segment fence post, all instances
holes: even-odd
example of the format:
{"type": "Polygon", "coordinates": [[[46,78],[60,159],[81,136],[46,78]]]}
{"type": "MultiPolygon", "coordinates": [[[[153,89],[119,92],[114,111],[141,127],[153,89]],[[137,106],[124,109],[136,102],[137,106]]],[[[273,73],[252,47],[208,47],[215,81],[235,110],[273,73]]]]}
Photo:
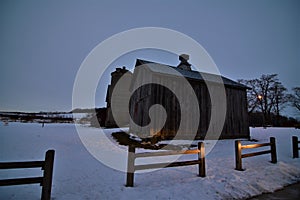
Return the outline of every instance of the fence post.
{"type": "Polygon", "coordinates": [[[41,184],[42,186],[42,190],[41,199],[44,200],[50,200],[51,198],[51,190],[52,184],[53,168],[55,151],[53,150],[49,150],[46,152],[45,159],[45,163],[43,168],[44,170],[43,176],[43,180],[41,184]]]}
{"type": "Polygon", "coordinates": [[[129,145],[128,150],[128,157],[127,170],[127,174],[126,187],[133,187],[134,183],[134,170],[135,172],[134,168],[135,154],[135,147],[131,145],[129,145]]]}
{"type": "Polygon", "coordinates": [[[277,159],[276,146],[276,142],[274,137],[270,137],[271,154],[271,163],[277,163],[277,159]]]}
{"type": "Polygon", "coordinates": [[[203,142],[199,142],[198,145],[198,150],[200,150],[199,154],[198,152],[199,167],[198,165],[199,175],[200,177],[204,177],[206,176],[205,161],[205,149],[204,144],[203,142]]]}
{"type": "Polygon", "coordinates": [[[234,169],[241,171],[243,171],[242,166],[241,150],[241,142],[240,140],[236,140],[235,143],[235,152],[236,164],[236,168],[234,169]]]}
{"type": "Polygon", "coordinates": [[[297,136],[293,136],[292,139],[292,144],[293,154],[293,158],[299,158],[299,152],[298,147],[299,149],[298,144],[298,137],[297,136]]]}

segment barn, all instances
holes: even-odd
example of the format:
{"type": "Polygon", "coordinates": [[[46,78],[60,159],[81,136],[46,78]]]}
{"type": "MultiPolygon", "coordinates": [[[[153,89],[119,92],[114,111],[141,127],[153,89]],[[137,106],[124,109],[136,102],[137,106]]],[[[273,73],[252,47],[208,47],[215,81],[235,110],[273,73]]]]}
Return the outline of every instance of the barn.
{"type": "Polygon", "coordinates": [[[114,127],[123,126],[128,126],[129,122],[128,108],[128,104],[126,104],[126,99],[130,97],[130,93],[129,88],[131,81],[132,77],[132,73],[124,67],[120,68],[116,68],[116,70],[115,71],[111,73],[111,81],[110,86],[109,84],[107,88],[106,99],[107,106],[106,104],[106,112],[105,127],[110,127],[110,128],[114,127]],[[118,95],[116,95],[114,100],[115,102],[114,106],[115,105],[118,109],[118,116],[116,116],[119,124],[117,125],[113,116],[111,105],[112,103],[112,94],[118,81],[119,81],[122,76],[123,82],[125,79],[125,84],[118,88],[118,95]]]}
{"type": "MultiPolygon", "coordinates": [[[[185,95],[185,91],[180,91],[185,96],[187,104],[183,105],[179,105],[175,95],[167,88],[155,83],[169,83],[175,88],[181,88],[181,83],[178,73],[171,73],[169,69],[175,70],[189,82],[195,92],[198,102],[200,114],[199,121],[197,123],[196,139],[204,139],[208,130],[212,130],[210,126],[222,126],[220,139],[239,138],[249,138],[249,129],[247,105],[247,97],[246,93],[249,88],[239,83],[222,76],[221,77],[224,84],[226,99],[226,111],[224,124],[219,123],[210,124],[212,106],[209,91],[207,85],[208,81],[218,87],[220,83],[215,82],[217,75],[199,72],[192,70],[188,60],[189,56],[185,54],[179,56],[180,64],[177,66],[171,66],[164,64],[138,59],[137,58],[131,82],[131,97],[129,103],[129,111],[131,116],[130,125],[130,132],[138,135],[149,136],[158,135],[164,139],[169,139],[174,137],[177,133],[179,126],[185,119],[181,119],[181,110],[186,108],[193,109],[188,105],[189,95],[185,95]],[[164,107],[167,118],[162,128],[158,126],[159,120],[159,116],[163,113],[156,113],[152,119],[152,123],[150,123],[149,108],[156,103],[164,107]],[[152,81],[156,82],[139,87],[135,86],[146,80],[152,81]],[[207,76],[210,79],[207,81],[207,76]],[[146,126],[150,124],[152,126],[146,126]]],[[[189,126],[194,125],[186,121],[185,131],[181,132],[180,138],[188,137],[190,133],[189,126]]]]}

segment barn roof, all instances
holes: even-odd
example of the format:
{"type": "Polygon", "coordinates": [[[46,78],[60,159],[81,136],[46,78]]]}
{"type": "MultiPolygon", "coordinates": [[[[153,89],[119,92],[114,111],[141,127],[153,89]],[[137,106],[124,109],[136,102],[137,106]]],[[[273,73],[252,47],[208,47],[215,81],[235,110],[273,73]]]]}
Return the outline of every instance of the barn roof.
{"type": "MultiPolygon", "coordinates": [[[[178,76],[178,73],[177,73],[169,68],[171,68],[175,70],[181,74],[188,79],[190,79],[198,81],[206,81],[218,83],[220,82],[218,81],[220,76],[218,75],[208,73],[200,72],[192,70],[185,70],[178,68],[174,66],[167,65],[150,61],[143,60],[141,59],[137,59],[135,67],[137,67],[142,65],[146,65],[148,69],[157,74],[162,74],[167,75],[178,76]],[[203,76],[204,77],[206,78],[204,80],[203,76]]],[[[221,76],[221,77],[223,81],[224,85],[235,87],[238,88],[249,89],[251,89],[246,86],[223,76],[221,76]]]]}

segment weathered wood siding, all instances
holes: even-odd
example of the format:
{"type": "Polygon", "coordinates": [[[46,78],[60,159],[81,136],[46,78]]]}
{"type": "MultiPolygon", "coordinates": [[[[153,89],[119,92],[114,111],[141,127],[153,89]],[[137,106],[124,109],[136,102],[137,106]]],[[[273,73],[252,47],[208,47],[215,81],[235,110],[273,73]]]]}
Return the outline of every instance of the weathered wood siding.
{"type": "MultiPolygon", "coordinates": [[[[176,135],[181,119],[181,113],[180,109],[187,109],[193,112],[194,109],[190,107],[189,100],[188,101],[189,95],[184,90],[180,91],[182,96],[186,97],[186,100],[183,105],[180,105],[176,97],[168,88],[154,84],[141,87],[132,94],[129,107],[132,119],[130,126],[130,131],[137,134],[145,136],[150,136],[155,134],[159,134],[164,138],[171,138],[176,135]],[[163,105],[167,113],[167,121],[162,129],[158,128],[164,111],[155,112],[152,121],[152,126],[145,129],[143,129],[139,126],[145,126],[150,123],[149,112],[150,107],[155,104],[163,105]]],[[[225,86],[227,101],[227,108],[226,117],[221,136],[221,138],[245,138],[249,137],[249,131],[247,105],[246,93],[246,89],[242,88],[236,88],[229,86],[225,86]]],[[[200,139],[204,138],[207,132],[211,116],[211,102],[209,93],[205,83],[200,81],[191,80],[189,81],[193,88],[198,99],[200,114],[200,118],[197,135],[196,137],[200,139]]],[[[135,79],[133,84],[140,84],[144,79],[153,80],[162,85],[166,82],[171,83],[171,90],[175,88],[180,88],[181,84],[175,77],[167,76],[161,76],[157,74],[150,73],[146,70],[139,70],[135,69],[135,79]]],[[[184,133],[179,133],[182,138],[191,135],[189,128],[193,125],[191,121],[187,120],[181,123],[185,123],[184,129],[184,133]]]]}

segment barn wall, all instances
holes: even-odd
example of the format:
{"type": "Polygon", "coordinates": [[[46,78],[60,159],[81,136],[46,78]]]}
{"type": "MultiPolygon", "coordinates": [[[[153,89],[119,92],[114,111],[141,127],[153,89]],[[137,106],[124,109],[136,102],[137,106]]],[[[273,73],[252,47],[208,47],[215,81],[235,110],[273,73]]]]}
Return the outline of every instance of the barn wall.
{"type": "Polygon", "coordinates": [[[175,88],[181,83],[177,80],[173,78],[166,78],[162,79],[160,76],[154,75],[153,79],[156,83],[160,83],[162,85],[166,85],[166,82],[172,83],[169,85],[171,85],[170,90],[168,88],[161,86],[156,85],[152,85],[152,93],[151,100],[152,104],[158,104],[163,106],[165,110],[166,111],[162,111],[160,110],[159,112],[155,113],[154,121],[154,125],[152,128],[153,132],[152,134],[158,133],[159,134],[164,138],[173,137],[175,136],[179,127],[180,115],[180,106],[178,101],[176,97],[171,91],[176,89],[175,88]],[[166,112],[167,116],[166,122],[161,130],[158,128],[161,124],[161,116],[164,114],[161,112],[166,112]]]}
{"type": "Polygon", "coordinates": [[[197,134],[197,138],[199,138],[203,139],[205,136],[210,122],[211,112],[211,102],[209,92],[206,86],[206,84],[197,82],[196,81],[192,81],[190,82],[197,96],[199,102],[200,116],[199,126],[197,134]]]}
{"type": "Polygon", "coordinates": [[[249,125],[248,118],[247,103],[246,90],[244,89],[238,89],[230,87],[226,87],[227,105],[227,111],[226,118],[221,137],[224,138],[237,138],[241,137],[248,138],[250,133],[249,132],[249,125]]]}
{"type": "Polygon", "coordinates": [[[146,126],[149,124],[149,117],[148,113],[149,109],[148,108],[151,103],[151,89],[150,85],[141,87],[136,90],[133,89],[141,85],[145,81],[151,81],[152,79],[152,73],[148,73],[150,71],[143,67],[136,67],[134,71],[133,80],[131,87],[131,96],[129,104],[130,122],[130,129],[129,131],[138,135],[141,137],[146,137],[150,135],[150,127],[146,126]]]}
{"type": "MultiPolygon", "coordinates": [[[[153,126],[142,129],[136,126],[131,122],[130,127],[130,131],[136,134],[147,136],[158,134],[163,138],[173,138],[176,134],[181,120],[180,115],[180,107],[176,98],[167,88],[154,85],[150,85],[141,88],[132,95],[130,103],[130,111],[132,119],[135,123],[144,126],[150,123],[149,113],[149,109],[152,105],[157,104],[164,106],[168,117],[163,129],[158,128],[161,122],[160,120],[163,113],[159,112],[155,113],[152,122],[153,126]]],[[[225,89],[227,98],[227,109],[226,118],[222,133],[220,138],[232,138],[249,137],[248,115],[247,108],[246,90],[229,87],[227,85],[225,89]]],[[[205,137],[210,122],[211,108],[211,103],[208,90],[204,82],[189,80],[195,92],[199,102],[200,115],[199,128],[198,126],[197,138],[202,139],[205,137]]],[[[166,82],[171,83],[172,87],[171,89],[180,87],[181,83],[175,78],[155,75],[146,70],[135,71],[136,84],[147,78],[147,79],[154,80],[162,85],[166,82]]],[[[183,138],[191,135],[189,129],[193,124],[188,120],[183,123],[185,123],[184,132],[179,134],[183,138]]],[[[183,109],[187,109],[193,112],[193,109],[189,103],[188,98],[189,95],[184,90],[180,93],[188,99],[181,105],[183,109]]]]}

